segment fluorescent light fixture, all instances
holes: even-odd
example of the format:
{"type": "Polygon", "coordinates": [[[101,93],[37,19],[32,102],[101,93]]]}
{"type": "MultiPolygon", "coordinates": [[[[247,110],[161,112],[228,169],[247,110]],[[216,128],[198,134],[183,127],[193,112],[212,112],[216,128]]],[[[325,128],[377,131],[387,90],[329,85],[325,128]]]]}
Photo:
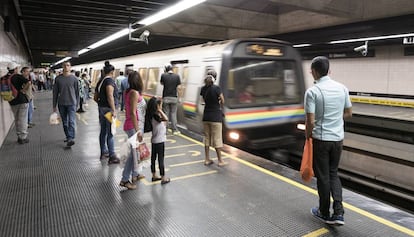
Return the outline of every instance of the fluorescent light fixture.
{"type": "Polygon", "coordinates": [[[91,45],[86,48],[93,49],[94,49],[110,42],[119,38],[123,36],[128,35],[129,31],[129,28],[126,28],[113,34],[91,45]]]}
{"type": "Polygon", "coordinates": [[[66,57],[62,59],[53,64],[53,66],[55,66],[61,63],[71,59],[73,57],[66,57]]]}
{"type": "Polygon", "coordinates": [[[176,4],[150,16],[138,22],[138,24],[145,25],[147,26],[164,19],[169,17],[180,12],[199,4],[204,2],[207,0],[182,0],[176,4]]]}
{"type": "Polygon", "coordinates": [[[293,47],[297,48],[304,47],[308,47],[312,45],[310,44],[306,44],[308,43],[304,44],[301,44],[293,45],[293,47]]]}
{"type": "Polygon", "coordinates": [[[89,51],[91,50],[89,48],[85,48],[83,49],[82,49],[78,51],[78,55],[80,55],[89,51]]]}
{"type": "Polygon", "coordinates": [[[360,42],[376,40],[391,39],[397,38],[408,37],[414,36],[414,33],[409,33],[405,34],[401,34],[384,36],[371,37],[361,38],[343,40],[339,40],[328,42],[331,44],[347,43],[356,42],[360,42]]]}

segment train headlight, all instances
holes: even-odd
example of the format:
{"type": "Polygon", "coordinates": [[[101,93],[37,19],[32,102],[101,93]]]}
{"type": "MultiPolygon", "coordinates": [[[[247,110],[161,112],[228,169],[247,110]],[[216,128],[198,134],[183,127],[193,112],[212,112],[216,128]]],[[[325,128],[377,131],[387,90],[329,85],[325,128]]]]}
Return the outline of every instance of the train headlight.
{"type": "Polygon", "coordinates": [[[304,131],[306,128],[305,124],[297,124],[297,129],[302,130],[304,131]]]}
{"type": "Polygon", "coordinates": [[[240,134],[237,132],[232,131],[232,132],[229,133],[229,138],[234,141],[238,141],[240,138],[240,134]]]}

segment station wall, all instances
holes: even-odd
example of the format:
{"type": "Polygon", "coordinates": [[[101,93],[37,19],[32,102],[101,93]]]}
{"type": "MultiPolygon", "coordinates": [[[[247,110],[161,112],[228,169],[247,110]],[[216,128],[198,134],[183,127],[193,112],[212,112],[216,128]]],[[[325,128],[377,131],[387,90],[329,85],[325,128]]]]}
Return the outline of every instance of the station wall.
{"type": "MultiPolygon", "coordinates": [[[[383,46],[375,48],[375,57],[350,58],[342,59],[330,59],[330,74],[331,78],[344,84],[351,91],[355,92],[378,93],[398,95],[414,95],[414,56],[404,56],[404,47],[396,45],[397,46],[383,46]]],[[[310,70],[310,65],[311,61],[308,60],[303,62],[303,68],[307,87],[313,86],[313,79],[310,70]]]]}
{"type": "MultiPolygon", "coordinates": [[[[0,15],[0,77],[7,74],[7,65],[11,60],[20,65],[27,65],[27,57],[23,46],[8,33],[4,29],[4,20],[0,15]]],[[[14,117],[8,102],[0,98],[0,148],[3,143],[5,138],[14,122],[14,117]]]]}

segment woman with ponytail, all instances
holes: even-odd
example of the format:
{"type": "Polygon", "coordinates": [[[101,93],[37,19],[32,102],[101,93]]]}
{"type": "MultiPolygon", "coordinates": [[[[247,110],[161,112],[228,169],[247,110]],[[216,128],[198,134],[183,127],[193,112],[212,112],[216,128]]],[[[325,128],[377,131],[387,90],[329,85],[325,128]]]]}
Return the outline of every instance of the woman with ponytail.
{"type": "Polygon", "coordinates": [[[105,117],[105,113],[111,112],[113,118],[117,117],[116,107],[118,102],[117,99],[117,91],[118,91],[113,75],[115,68],[108,62],[110,61],[106,61],[103,69],[104,77],[98,82],[94,93],[98,93],[98,100],[99,120],[101,129],[99,138],[101,154],[100,158],[103,159],[109,157],[108,164],[113,164],[121,162],[115,153],[113,133],[111,131],[111,123],[105,117]]]}

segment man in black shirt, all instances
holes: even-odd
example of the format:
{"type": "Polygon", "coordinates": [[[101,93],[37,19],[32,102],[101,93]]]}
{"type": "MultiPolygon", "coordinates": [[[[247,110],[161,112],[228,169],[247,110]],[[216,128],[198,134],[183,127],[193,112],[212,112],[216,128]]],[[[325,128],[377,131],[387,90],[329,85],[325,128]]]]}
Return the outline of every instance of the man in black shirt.
{"type": "Polygon", "coordinates": [[[7,68],[9,72],[6,76],[11,76],[11,82],[12,86],[16,89],[17,93],[16,97],[12,100],[9,103],[13,112],[15,121],[16,133],[18,137],[18,143],[21,144],[28,143],[29,139],[27,138],[28,132],[28,123],[27,119],[28,115],[28,103],[29,101],[25,94],[28,89],[29,89],[30,85],[28,79],[27,79],[21,75],[17,74],[18,65],[12,62],[8,64],[7,68]]]}
{"type": "Polygon", "coordinates": [[[161,84],[164,86],[163,91],[163,109],[166,114],[171,122],[171,127],[173,134],[179,134],[177,127],[177,110],[178,96],[177,89],[180,90],[180,88],[177,88],[181,83],[180,77],[172,72],[173,67],[168,63],[165,67],[165,73],[161,77],[161,84]]]}

